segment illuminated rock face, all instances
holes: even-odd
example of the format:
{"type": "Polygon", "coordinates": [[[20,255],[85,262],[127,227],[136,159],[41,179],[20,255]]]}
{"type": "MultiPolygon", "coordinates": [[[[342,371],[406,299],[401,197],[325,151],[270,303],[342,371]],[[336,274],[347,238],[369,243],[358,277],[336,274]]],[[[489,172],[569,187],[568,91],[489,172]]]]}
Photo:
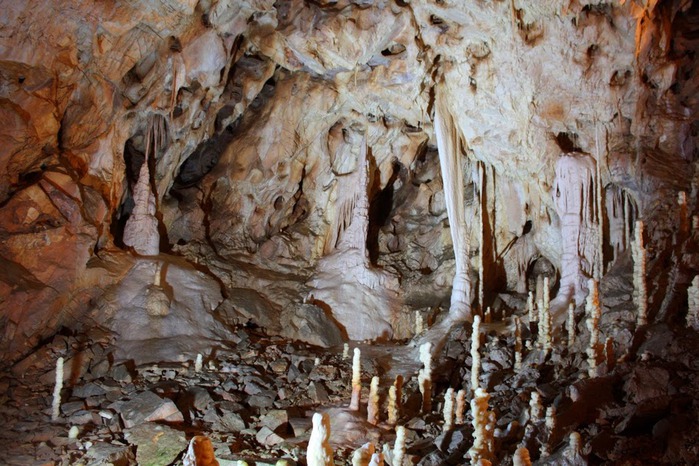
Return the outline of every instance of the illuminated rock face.
{"type": "MultiPolygon", "coordinates": [[[[228,321],[253,321],[273,333],[285,333],[292,315],[297,329],[305,326],[297,312],[310,296],[354,338],[410,335],[413,311],[456,308],[460,317],[468,316],[477,248],[482,248],[486,305],[502,292],[524,292],[543,262],[562,282],[553,286],[581,298],[580,280],[600,249],[578,245],[575,262],[568,232],[575,227],[554,194],[557,162],[574,151],[578,160],[599,160],[604,210],[601,225],[605,271],[627,256],[632,222],[645,219],[650,249],[664,255],[673,241],[677,191],[687,191],[691,219],[696,141],[695,40],[690,32],[696,13],[680,0],[638,6],[636,2],[469,2],[315,2],[270,0],[162,2],[122,5],[74,0],[54,5],[36,1],[14,2],[3,10],[0,69],[0,346],[4,358],[12,361],[63,326],[74,328],[89,311],[102,306],[104,291],[122,282],[129,269],[130,227],[146,209],[148,223],[135,237],[146,238],[141,254],[178,254],[217,283],[223,300],[218,311],[228,321]],[[361,172],[358,140],[365,140],[369,161],[362,249],[337,243],[343,196],[358,191],[348,181],[361,172]],[[449,130],[462,148],[448,158],[463,174],[447,177],[435,130],[435,95],[449,106],[449,130]],[[147,190],[134,191],[135,170],[147,151],[148,129],[153,114],[160,115],[167,142],[153,156],[147,190]],[[482,164],[485,182],[482,190],[484,245],[468,243],[478,210],[474,200],[476,163],[482,164]]],[[[649,300],[665,314],[675,297],[655,296],[650,283],[649,300]]],[[[576,186],[577,165],[565,186],[576,186]]],[[[357,243],[349,230],[342,241],[357,243]]],[[[192,312],[212,313],[202,305],[192,312]]]]}

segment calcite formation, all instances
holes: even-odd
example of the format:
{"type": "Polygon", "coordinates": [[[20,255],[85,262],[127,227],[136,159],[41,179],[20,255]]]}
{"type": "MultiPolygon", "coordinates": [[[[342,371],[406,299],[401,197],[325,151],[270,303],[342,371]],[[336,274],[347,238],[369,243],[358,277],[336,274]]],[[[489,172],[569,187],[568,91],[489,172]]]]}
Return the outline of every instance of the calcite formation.
{"type": "MultiPolygon", "coordinates": [[[[178,401],[186,430],[212,419],[239,433],[247,429],[236,416],[244,402],[255,420],[288,397],[283,386],[263,387],[267,376],[251,365],[223,366],[230,353],[270,360],[265,368],[293,384],[303,379],[313,413],[331,402],[353,409],[331,412],[338,460],[368,442],[376,448],[359,455],[365,463],[388,445],[375,400],[391,397],[389,424],[398,426],[399,445],[419,446],[447,386],[480,402],[479,445],[463,447],[458,440],[473,433],[463,417],[428,451],[396,449],[395,455],[428,464],[546,459],[561,463],[620,461],[619,452],[652,452],[654,462],[696,462],[678,426],[697,427],[682,415],[694,405],[695,340],[699,317],[698,94],[699,6],[693,0],[545,0],[480,1],[334,0],[144,0],[125,2],[10,0],[2,3],[0,18],[0,365],[0,387],[18,408],[33,405],[20,379],[36,375],[46,385],[57,375],[41,364],[65,358],[65,386],[56,397],[70,399],[79,383],[111,378],[127,387],[136,367],[153,364],[163,367],[133,388],[178,401]],[[170,384],[198,355],[210,365],[195,377],[234,373],[215,393],[216,409],[202,409],[194,393],[168,392],[170,384]],[[556,401],[555,429],[546,433],[538,422],[523,426],[526,393],[540,393],[548,407],[556,401]],[[347,342],[365,351],[365,371],[326,368],[322,361],[347,342]],[[371,424],[365,422],[361,392],[372,376],[407,377],[387,396],[373,383],[371,424]],[[502,412],[496,420],[485,409],[486,395],[502,412]],[[572,440],[570,449],[553,451],[565,434],[572,440]],[[296,349],[315,353],[302,361],[296,349]],[[251,346],[274,340],[269,350],[251,346]]],[[[87,419],[114,434],[117,407],[87,413],[112,395],[100,394],[53,414],[62,429],[87,419]]],[[[127,463],[135,458],[121,436],[65,461],[127,463]]],[[[302,421],[286,429],[267,420],[252,436],[260,449],[284,444],[289,428],[302,439],[302,421]]],[[[46,450],[73,443],[28,443],[36,456],[54,462],[46,450]]]]}

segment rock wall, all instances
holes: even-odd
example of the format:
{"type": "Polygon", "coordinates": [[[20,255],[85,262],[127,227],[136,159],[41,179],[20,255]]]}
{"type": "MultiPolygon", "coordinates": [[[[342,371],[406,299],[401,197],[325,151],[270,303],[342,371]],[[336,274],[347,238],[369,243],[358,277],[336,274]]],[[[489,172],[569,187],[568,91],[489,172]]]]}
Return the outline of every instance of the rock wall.
{"type": "MultiPolygon", "coordinates": [[[[453,2],[366,0],[308,1],[234,0],[168,1],[119,4],[73,0],[55,4],[31,1],[3,4],[0,44],[0,263],[0,350],[11,361],[62,327],[74,328],[103,303],[105,290],[121,283],[128,271],[108,264],[117,256],[137,253],[124,244],[124,228],[134,208],[135,181],[148,149],[149,122],[159,114],[164,136],[147,169],[155,204],[161,254],[179,255],[218,282],[223,301],[215,311],[223,320],[253,321],[273,332],[294,332],[285,322],[302,314],[317,265],[335,246],[342,186],[362,165],[358,156],[365,139],[369,154],[369,214],[366,245],[370,266],[396,278],[401,305],[389,323],[394,337],[410,336],[414,309],[427,313],[449,304],[455,265],[434,130],[435,85],[439,84],[461,142],[466,229],[475,238],[476,193],[483,189],[484,244],[472,241],[469,256],[474,260],[482,247],[486,303],[502,292],[524,291],[538,260],[548,262],[560,273],[563,259],[562,221],[555,207],[555,165],[562,153],[584,152],[600,166],[598,182],[607,194],[602,248],[606,271],[624,250],[628,233],[618,228],[618,213],[610,213],[609,198],[620,192],[634,215],[645,219],[655,260],[672,248],[677,191],[687,191],[690,216],[696,210],[696,64],[698,7],[690,1],[481,1],[453,2]],[[484,186],[478,184],[477,163],[483,164],[484,186]]],[[[651,295],[653,312],[662,310],[665,297],[651,295]]],[[[211,309],[193,304],[188,312],[211,314],[211,309]]],[[[363,309],[371,319],[387,310],[363,309]]],[[[479,279],[471,266],[473,287],[479,279]]]]}

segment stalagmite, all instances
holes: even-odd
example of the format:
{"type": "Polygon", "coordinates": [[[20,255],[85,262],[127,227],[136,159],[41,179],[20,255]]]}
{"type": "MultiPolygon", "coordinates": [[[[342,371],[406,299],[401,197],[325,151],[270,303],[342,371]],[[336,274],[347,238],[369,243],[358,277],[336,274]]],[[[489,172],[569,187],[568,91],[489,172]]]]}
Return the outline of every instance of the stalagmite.
{"type": "Polygon", "coordinates": [[[465,424],[465,419],[466,397],[466,390],[461,389],[457,392],[456,397],[455,420],[456,425],[461,425],[465,424]]]}
{"type": "Polygon", "coordinates": [[[597,365],[600,358],[599,351],[599,322],[601,315],[601,311],[597,283],[594,279],[590,279],[588,287],[589,291],[586,304],[586,314],[587,316],[586,325],[590,334],[590,338],[589,345],[587,349],[588,361],[588,372],[590,377],[597,377],[597,365]]]}
{"type": "Polygon", "coordinates": [[[330,430],[330,420],[327,414],[323,413],[314,413],[312,420],[312,431],[309,440],[307,450],[307,466],[333,466],[334,464],[332,449],[329,444],[330,430]]]}
{"type": "Polygon", "coordinates": [[[374,376],[371,381],[370,386],[370,390],[367,408],[367,422],[373,425],[377,425],[379,420],[379,396],[378,392],[379,378],[378,376],[374,376]]]}
{"type": "Polygon", "coordinates": [[[515,323],[515,339],[514,370],[519,371],[522,366],[522,327],[520,318],[516,316],[514,319],[515,323]]]}
{"type": "Polygon", "coordinates": [[[373,443],[367,442],[354,452],[352,458],[352,466],[368,466],[370,463],[372,458],[375,453],[375,447],[373,443]]]}
{"type": "Polygon", "coordinates": [[[198,373],[202,371],[203,363],[203,358],[202,354],[198,353],[195,361],[195,365],[194,369],[196,373],[198,373]]]}
{"type": "Polygon", "coordinates": [[[523,446],[517,448],[513,457],[513,466],[531,466],[531,461],[529,452],[527,448],[523,446]]]}
{"type": "Polygon", "coordinates": [[[541,399],[539,394],[535,389],[531,394],[530,402],[529,404],[530,408],[529,413],[529,417],[530,423],[535,424],[540,423],[543,413],[543,407],[541,403],[541,399]]]}
{"type": "Polygon", "coordinates": [[[397,393],[396,386],[392,385],[389,389],[388,394],[388,405],[387,409],[388,413],[388,418],[387,423],[390,425],[394,425],[397,423],[398,415],[398,410],[396,404],[397,393]]]}
{"type": "Polygon", "coordinates": [[[561,323],[570,301],[582,302],[585,296],[585,284],[588,277],[594,276],[599,263],[598,226],[601,217],[598,204],[595,200],[596,186],[596,164],[594,159],[588,155],[578,153],[562,154],[556,165],[556,176],[553,189],[556,211],[560,219],[562,244],[561,269],[561,277],[559,291],[551,306],[556,324],[561,323]]]}
{"type": "Polygon", "coordinates": [[[449,430],[453,427],[454,415],[455,394],[453,388],[449,387],[445,393],[444,403],[443,410],[443,418],[444,422],[443,427],[443,431],[445,432],[449,430]]]}
{"type": "Polygon", "coordinates": [[[487,307],[484,313],[484,317],[483,318],[485,323],[490,323],[492,322],[492,318],[491,311],[490,307],[487,307]]]}
{"type": "Polygon", "coordinates": [[[453,283],[449,319],[455,323],[471,318],[469,265],[468,261],[470,248],[469,237],[466,230],[462,166],[460,158],[460,141],[456,124],[449,109],[448,96],[438,88],[436,95],[436,100],[434,122],[446,206],[455,258],[456,268],[453,283]]]}
{"type": "Polygon", "coordinates": [[[405,454],[405,444],[406,438],[405,427],[401,426],[396,426],[396,437],[393,450],[392,452],[393,466],[402,466],[405,454]]]}
{"type": "Polygon", "coordinates": [[[686,323],[687,327],[699,331],[699,275],[694,277],[691,285],[688,289],[688,312],[686,318],[686,323]]]}
{"type": "Polygon", "coordinates": [[[637,221],[635,229],[635,238],[632,244],[632,254],[634,266],[633,273],[634,291],[633,295],[634,299],[634,303],[637,309],[637,326],[647,325],[647,301],[646,268],[646,251],[644,247],[643,236],[644,225],[642,221],[637,221]]]}
{"type": "Polygon", "coordinates": [[[534,303],[534,294],[530,290],[528,294],[527,304],[527,308],[529,323],[530,325],[537,321],[537,312],[534,303]]]}
{"type": "Polygon", "coordinates": [[[52,405],[52,412],[51,419],[54,421],[58,419],[60,415],[61,399],[61,391],[63,386],[64,368],[64,357],[59,357],[56,362],[55,375],[55,382],[53,394],[52,405]]]}
{"type": "Polygon", "coordinates": [[[480,345],[480,316],[476,315],[473,320],[472,329],[470,354],[472,359],[471,378],[471,387],[474,392],[479,387],[480,367],[481,364],[479,351],[480,345]]]}
{"type": "Polygon", "coordinates": [[[159,255],[160,236],[158,230],[158,221],[156,217],[156,199],[151,187],[151,181],[149,169],[150,158],[156,156],[164,143],[165,132],[164,119],[159,115],[152,115],[148,123],[148,128],[146,134],[146,144],[145,159],[141,166],[137,182],[133,190],[134,208],[124,227],[123,240],[124,244],[131,247],[139,254],[148,256],[159,255]]]}
{"type": "Polygon", "coordinates": [[[352,370],[352,389],[351,400],[350,404],[349,409],[356,411],[360,410],[359,409],[361,393],[361,351],[359,348],[355,348],[354,351],[352,370]]]}
{"type": "Polygon", "coordinates": [[[569,442],[566,448],[563,453],[564,458],[572,465],[586,465],[587,462],[582,455],[581,437],[579,433],[574,431],[569,434],[569,442]]]}
{"type": "Polygon", "coordinates": [[[431,411],[432,395],[432,360],[431,349],[432,345],[429,341],[420,346],[420,360],[423,365],[418,374],[418,382],[420,391],[422,395],[422,409],[423,413],[427,413],[431,411]]]}
{"type": "Polygon", "coordinates": [[[550,309],[550,282],[549,277],[544,277],[543,282],[543,306],[547,311],[547,313],[550,309]]]}
{"type": "Polygon", "coordinates": [[[372,455],[372,456],[368,466],[384,466],[384,456],[381,452],[377,452],[372,455]]]}
{"type": "Polygon", "coordinates": [[[347,359],[349,356],[349,345],[348,343],[344,343],[343,346],[343,350],[342,357],[343,359],[347,359]]]}
{"type": "Polygon", "coordinates": [[[575,303],[571,302],[569,305],[566,323],[567,335],[567,346],[569,350],[572,348],[575,342],[576,333],[575,310],[575,303]]]}
{"type": "Polygon", "coordinates": [[[550,450],[552,446],[551,441],[553,433],[556,427],[556,410],[554,406],[549,406],[546,410],[545,420],[546,434],[546,442],[542,442],[540,450],[540,456],[545,457],[550,454],[550,450]]]}
{"type": "Polygon", "coordinates": [[[549,306],[546,305],[546,300],[539,301],[538,339],[537,343],[547,354],[552,348],[552,320],[549,306]]]}
{"type": "Polygon", "coordinates": [[[419,335],[423,332],[424,328],[424,323],[422,314],[419,310],[415,310],[415,335],[419,335]]]}
{"type": "Polygon", "coordinates": [[[478,464],[477,462],[482,459],[490,462],[493,458],[493,454],[491,448],[494,424],[493,419],[488,410],[488,401],[490,396],[486,391],[481,388],[477,388],[474,393],[474,397],[471,402],[471,409],[473,417],[472,423],[474,430],[473,434],[474,442],[469,452],[471,459],[471,464],[478,464]]]}

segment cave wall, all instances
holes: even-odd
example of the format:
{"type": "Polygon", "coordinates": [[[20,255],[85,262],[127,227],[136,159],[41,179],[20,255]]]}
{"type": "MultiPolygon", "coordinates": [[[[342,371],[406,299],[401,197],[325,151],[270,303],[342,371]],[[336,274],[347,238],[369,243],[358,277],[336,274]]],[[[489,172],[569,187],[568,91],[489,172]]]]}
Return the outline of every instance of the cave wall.
{"type": "MultiPolygon", "coordinates": [[[[486,304],[500,291],[526,291],[527,272],[540,257],[560,269],[562,257],[561,227],[554,200],[555,163],[563,152],[585,153],[598,161],[604,192],[623,191],[647,224],[649,240],[658,256],[669,247],[674,234],[678,191],[688,192],[690,213],[695,210],[696,100],[695,64],[697,7],[690,1],[480,1],[458,2],[348,1],[168,1],[118,5],[74,0],[54,5],[31,1],[5,4],[0,41],[0,218],[0,349],[11,360],[63,327],[75,328],[104,307],[105,291],[120,283],[129,268],[109,258],[130,253],[122,241],[123,225],[134,207],[130,173],[143,157],[148,126],[156,113],[164,119],[165,142],[155,156],[150,184],[155,195],[162,253],[181,256],[219,285],[223,301],[216,311],[223,320],[253,321],[271,331],[297,337],[289,316],[303,316],[310,304],[325,309],[312,290],[318,263],[335,249],[349,215],[342,202],[356,186],[346,182],[361,166],[361,146],[367,144],[369,210],[366,246],[367,268],[387,275],[376,283],[392,292],[389,322],[394,337],[409,336],[415,309],[427,313],[449,302],[454,261],[433,125],[435,88],[443,92],[461,141],[467,229],[474,238],[483,209],[486,304]],[[479,164],[486,180],[479,183],[479,164]]],[[[606,269],[623,251],[608,219],[606,269]]],[[[474,267],[481,245],[473,240],[470,255],[474,267]]]]}

